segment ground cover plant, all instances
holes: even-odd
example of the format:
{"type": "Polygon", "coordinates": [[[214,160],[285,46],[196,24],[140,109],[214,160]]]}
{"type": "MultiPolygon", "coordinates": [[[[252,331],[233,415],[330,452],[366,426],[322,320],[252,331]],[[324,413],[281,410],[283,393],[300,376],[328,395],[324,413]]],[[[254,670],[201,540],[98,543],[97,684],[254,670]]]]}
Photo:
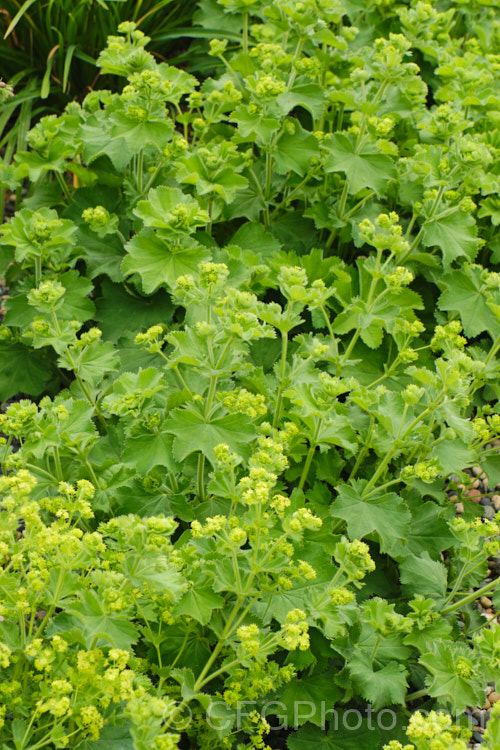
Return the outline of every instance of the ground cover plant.
{"type": "MultiPolygon", "coordinates": [[[[498,519],[467,498],[468,467],[480,465],[493,488],[500,480],[498,390],[500,336],[498,130],[500,103],[497,78],[498,11],[483,4],[402,5],[327,1],[204,0],[198,21],[237,37],[211,40],[214,75],[201,83],[187,72],[153,59],[143,33],[127,21],[108,42],[97,62],[104,72],[127,79],[120,93],[98,89],[57,116],[46,117],[29,133],[29,147],[5,170],[5,180],[29,189],[20,211],[1,229],[0,276],[5,274],[11,293],[0,335],[0,392],[3,400],[22,394],[0,417],[2,600],[0,631],[3,748],[204,748],[305,748],[318,743],[333,750],[406,746],[424,750],[462,750],[467,740],[459,718],[467,706],[483,705],[486,682],[499,678],[500,627],[487,625],[473,603],[486,592],[499,604],[486,561],[499,552],[498,519]],[[371,722],[368,711],[390,710],[394,722],[371,722]],[[463,514],[447,496],[450,488],[459,492],[463,514]],[[424,717],[417,709],[447,711],[424,717]]],[[[498,717],[487,730],[491,749],[498,743],[498,717]]]]}
{"type": "Polygon", "coordinates": [[[114,33],[122,20],[133,20],[147,33],[151,35],[151,50],[161,56],[183,53],[188,44],[175,35],[183,28],[191,26],[192,15],[196,7],[195,0],[185,0],[181,3],[170,0],[80,0],[68,2],[64,0],[27,0],[23,3],[13,0],[3,0],[0,9],[0,68],[2,80],[12,86],[16,95],[4,102],[0,101],[0,147],[6,147],[5,161],[9,161],[15,149],[26,149],[26,131],[44,114],[61,111],[67,102],[76,98],[80,101],[96,83],[99,72],[95,66],[95,61],[109,34],[114,33]]]}

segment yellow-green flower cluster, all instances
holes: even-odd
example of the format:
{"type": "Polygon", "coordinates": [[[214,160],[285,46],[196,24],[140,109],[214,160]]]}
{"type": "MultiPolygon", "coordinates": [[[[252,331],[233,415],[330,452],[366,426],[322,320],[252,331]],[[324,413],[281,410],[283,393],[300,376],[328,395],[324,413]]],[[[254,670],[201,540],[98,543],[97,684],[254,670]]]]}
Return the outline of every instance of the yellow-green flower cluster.
{"type": "Polygon", "coordinates": [[[0,414],[0,430],[6,435],[26,438],[26,436],[36,424],[36,417],[38,413],[38,406],[26,399],[23,399],[18,402],[10,405],[7,409],[5,414],[0,414]]]}
{"type": "Polygon", "coordinates": [[[104,207],[99,205],[100,206],[86,208],[82,213],[82,217],[85,222],[93,229],[94,227],[99,228],[105,226],[110,217],[109,212],[104,207]]]}
{"type": "Polygon", "coordinates": [[[410,719],[407,731],[407,735],[411,741],[417,744],[417,747],[422,740],[428,742],[430,750],[466,750],[466,740],[469,734],[469,731],[453,725],[451,717],[448,714],[431,711],[427,717],[418,712],[412,715],[410,719]]]}
{"type": "Polygon", "coordinates": [[[411,405],[418,404],[425,392],[424,388],[415,384],[409,384],[402,392],[401,396],[406,404],[411,405]]]}
{"type": "Polygon", "coordinates": [[[443,350],[446,351],[453,348],[463,349],[467,343],[467,339],[460,335],[462,331],[462,326],[459,320],[454,320],[444,326],[438,325],[435,329],[434,335],[431,341],[431,347],[433,351],[443,350]]]}
{"type": "Polygon", "coordinates": [[[80,518],[89,519],[94,517],[90,502],[93,498],[95,494],[95,487],[87,480],[78,480],[76,484],[76,488],[68,483],[62,481],[58,486],[59,496],[43,498],[40,502],[41,507],[51,512],[58,518],[71,519],[75,513],[80,518]]]}
{"type": "Polygon", "coordinates": [[[241,460],[239,456],[231,450],[227,444],[223,443],[214,446],[214,453],[218,467],[225,469],[233,469],[241,460]]]}
{"type": "Polygon", "coordinates": [[[222,403],[229,412],[245,414],[251,418],[254,419],[267,413],[267,409],[265,401],[265,397],[261,394],[255,394],[250,392],[244,388],[231,392],[226,395],[222,394],[222,403]]]}
{"type": "Polygon", "coordinates": [[[254,91],[257,96],[264,101],[273,99],[286,91],[286,85],[282,80],[271,74],[258,72],[255,76],[255,80],[247,79],[247,83],[254,91]]]}
{"type": "Polygon", "coordinates": [[[495,520],[487,520],[480,517],[476,518],[471,521],[466,521],[462,516],[454,518],[449,524],[451,530],[454,535],[461,543],[459,548],[468,554],[472,554],[482,548],[485,556],[496,555],[500,549],[500,540],[497,538],[500,531],[500,512],[495,515],[495,520]],[[486,536],[487,540],[483,541],[486,536]]]}
{"type": "Polygon", "coordinates": [[[138,333],[135,338],[135,343],[148,351],[152,353],[157,353],[162,350],[164,342],[164,326],[157,324],[147,329],[147,331],[138,333]]]}
{"type": "Polygon", "coordinates": [[[248,476],[241,479],[239,483],[240,495],[241,501],[248,505],[252,505],[258,503],[264,505],[269,501],[270,492],[277,480],[277,476],[263,468],[251,468],[248,476]]]}
{"type": "Polygon", "coordinates": [[[257,440],[257,447],[250,460],[250,464],[252,468],[262,468],[279,475],[288,467],[288,461],[284,453],[284,448],[283,443],[270,437],[260,436],[257,440]]]}
{"type": "Polygon", "coordinates": [[[476,417],[472,422],[474,437],[484,442],[497,437],[500,433],[500,414],[495,414],[485,417],[476,417]]]}
{"type": "Polygon", "coordinates": [[[0,667],[5,669],[9,666],[10,662],[11,649],[4,643],[0,642],[0,667]]]}
{"type": "Polygon", "coordinates": [[[349,604],[355,600],[355,594],[351,591],[345,587],[335,587],[337,588],[330,589],[328,593],[330,599],[333,604],[337,606],[341,606],[349,604]]]}
{"type": "Polygon", "coordinates": [[[307,616],[301,609],[294,609],[287,614],[285,622],[282,627],[280,632],[283,645],[290,650],[295,650],[297,649],[305,651],[309,648],[310,643],[307,620],[307,616]]]}
{"type": "Polygon", "coordinates": [[[413,274],[409,270],[402,266],[398,266],[395,272],[389,274],[385,277],[387,283],[391,288],[398,289],[408,285],[412,282],[414,278],[413,274]]]}
{"type": "Polygon", "coordinates": [[[423,461],[413,465],[406,465],[401,472],[401,479],[406,482],[410,482],[414,479],[417,478],[427,483],[432,483],[439,476],[440,470],[436,465],[429,461],[423,461]]]}
{"type": "Polygon", "coordinates": [[[217,516],[207,518],[205,523],[203,526],[199,521],[195,520],[191,523],[191,533],[194,538],[199,538],[211,536],[218,533],[226,527],[228,521],[227,516],[219,515],[217,516]]]}
{"type": "Polygon", "coordinates": [[[260,641],[259,637],[260,633],[258,626],[254,623],[249,625],[239,627],[237,631],[237,635],[241,642],[242,647],[245,652],[250,655],[253,656],[257,655],[260,649],[260,641]]]}
{"type": "Polygon", "coordinates": [[[409,243],[404,239],[402,228],[399,222],[399,217],[394,211],[389,214],[380,214],[374,224],[368,219],[364,219],[359,225],[361,236],[366,242],[374,247],[378,250],[389,250],[397,256],[407,252],[409,249],[409,243]]]}
{"type": "Polygon", "coordinates": [[[91,705],[82,707],[80,711],[80,715],[78,723],[85,729],[89,739],[96,740],[100,737],[100,732],[104,724],[104,719],[102,715],[95,706],[91,705]]]}
{"type": "Polygon", "coordinates": [[[375,564],[369,553],[369,548],[367,544],[359,540],[350,541],[344,537],[335,545],[334,558],[346,576],[348,581],[354,582],[362,580],[367,574],[375,570],[375,564]]]}
{"type": "Polygon", "coordinates": [[[274,661],[267,661],[260,664],[255,662],[250,669],[237,669],[232,675],[222,696],[225,702],[230,706],[236,705],[240,701],[247,699],[254,700],[276,690],[282,685],[291,681],[295,675],[293,664],[281,667],[274,661]]]}
{"type": "Polygon", "coordinates": [[[47,310],[56,309],[61,302],[66,290],[60,282],[48,280],[49,281],[42,281],[37,288],[30,290],[27,296],[29,304],[40,310],[47,310]]]}
{"type": "Polygon", "coordinates": [[[198,265],[200,276],[200,285],[210,290],[221,287],[225,282],[229,274],[229,270],[226,264],[222,263],[205,262],[198,265]]]}
{"type": "Polygon", "coordinates": [[[302,507],[293,513],[289,518],[285,518],[283,525],[284,529],[288,531],[293,535],[299,535],[306,529],[317,530],[321,527],[323,522],[319,517],[315,516],[309,508],[302,507]]]}

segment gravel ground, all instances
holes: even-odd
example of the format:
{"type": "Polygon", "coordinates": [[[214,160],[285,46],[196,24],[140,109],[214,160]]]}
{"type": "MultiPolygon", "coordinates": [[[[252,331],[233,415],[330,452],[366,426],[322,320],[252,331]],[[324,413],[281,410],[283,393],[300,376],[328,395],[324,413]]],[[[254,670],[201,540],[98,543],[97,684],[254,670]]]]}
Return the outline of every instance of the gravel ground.
{"type": "MultiPolygon", "coordinates": [[[[459,516],[464,512],[464,505],[460,497],[476,503],[483,507],[484,518],[492,519],[500,509],[500,484],[491,487],[486,474],[478,465],[466,471],[471,480],[467,484],[461,483],[459,477],[452,475],[449,480],[458,488],[448,491],[450,499],[454,501],[459,516]]],[[[472,707],[465,712],[473,728],[473,734],[471,740],[471,747],[480,748],[492,705],[500,700],[500,684],[488,683],[486,690],[485,701],[483,706],[472,707]]],[[[476,601],[476,607],[487,620],[500,623],[499,613],[493,609],[491,597],[483,596],[476,601]]],[[[500,557],[488,559],[488,575],[483,584],[500,576],[500,557]]],[[[485,447],[500,450],[500,440],[495,440],[485,447]]]]}

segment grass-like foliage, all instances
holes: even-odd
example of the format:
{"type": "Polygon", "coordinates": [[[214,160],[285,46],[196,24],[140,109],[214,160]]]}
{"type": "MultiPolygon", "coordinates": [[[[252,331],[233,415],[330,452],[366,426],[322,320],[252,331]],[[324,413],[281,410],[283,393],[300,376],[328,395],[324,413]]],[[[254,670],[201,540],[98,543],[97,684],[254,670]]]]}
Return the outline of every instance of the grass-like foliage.
{"type": "Polygon", "coordinates": [[[60,112],[65,103],[76,98],[81,99],[96,83],[99,72],[95,67],[95,60],[105,44],[107,36],[115,32],[119,23],[125,20],[134,20],[145,33],[150,33],[152,49],[163,57],[180,45],[175,33],[182,27],[189,26],[196,7],[196,0],[76,0],[3,0],[0,9],[0,77],[14,86],[15,96],[4,103],[0,102],[0,147],[6,147],[8,152],[26,148],[25,137],[31,121],[51,112],[60,112]]]}
{"type": "MultiPolygon", "coordinates": [[[[483,3],[398,5],[376,2],[204,0],[198,19],[241,39],[210,41],[215,73],[201,84],[187,72],[157,61],[146,49],[148,39],[130,22],[121,25],[98,59],[103,72],[128,79],[121,93],[97,90],[59,115],[44,118],[29,134],[29,145],[3,173],[4,185],[29,187],[22,209],[1,229],[0,274],[6,274],[11,296],[0,332],[0,396],[34,396],[13,402],[1,417],[0,540],[2,747],[8,750],[119,748],[125,750],[303,748],[401,750],[405,726],[416,750],[464,750],[466,734],[446,716],[410,714],[421,705],[460,716],[466,706],[483,705],[486,681],[496,679],[500,665],[500,627],[487,628],[473,601],[496,590],[486,560],[499,552],[498,523],[461,493],[471,480],[463,469],[480,464],[492,485],[500,481],[500,461],[493,442],[499,431],[500,252],[494,229],[500,221],[498,58],[489,52],[500,36],[498,12],[483,3]],[[362,720],[356,730],[337,729],[348,713],[367,706],[392,709],[396,719],[390,731],[362,720]],[[465,511],[459,516],[445,489],[457,489],[465,511]],[[288,728],[273,732],[279,715],[288,728]]],[[[498,716],[488,730],[490,750],[498,746],[498,716]]]]}

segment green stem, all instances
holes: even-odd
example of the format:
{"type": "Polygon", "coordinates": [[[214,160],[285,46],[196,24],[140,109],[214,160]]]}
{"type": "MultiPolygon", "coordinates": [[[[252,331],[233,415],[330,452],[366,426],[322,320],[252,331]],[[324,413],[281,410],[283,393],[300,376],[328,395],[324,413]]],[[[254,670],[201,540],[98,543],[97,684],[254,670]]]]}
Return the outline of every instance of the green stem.
{"type": "Polygon", "coordinates": [[[137,164],[137,189],[140,196],[143,192],[143,176],[144,154],[143,149],[141,149],[138,155],[137,164]]]}
{"type": "Polygon", "coordinates": [[[198,455],[197,475],[197,479],[198,497],[202,503],[205,499],[205,458],[204,454],[200,452],[198,455]]]}
{"type": "Polygon", "coordinates": [[[58,478],[46,470],[38,466],[30,464],[31,463],[27,463],[23,465],[34,473],[38,472],[49,478],[56,483],[60,481],[58,478]]]}
{"type": "Polygon", "coordinates": [[[241,598],[238,598],[228,619],[220,638],[214,648],[211,655],[207,661],[193,687],[194,692],[198,692],[210,668],[218,656],[224,645],[225,640],[236,617],[241,606],[241,598]]]}
{"type": "MultiPolygon", "coordinates": [[[[378,250],[377,253],[376,267],[372,278],[366,302],[366,307],[369,312],[375,290],[379,280],[378,275],[382,259],[382,250],[378,250]]],[[[342,359],[341,366],[345,365],[345,364],[352,352],[361,334],[361,328],[357,328],[352,337],[342,359]]],[[[388,290],[384,290],[383,294],[388,290]]],[[[378,301],[378,297],[376,301],[378,301]]]]}
{"type": "Polygon", "coordinates": [[[40,255],[36,255],[34,258],[35,264],[35,284],[37,288],[41,282],[42,276],[42,260],[40,255]]]}
{"type": "MultiPolygon", "coordinates": [[[[401,266],[407,258],[410,257],[419,244],[424,234],[424,229],[425,225],[435,214],[438,208],[446,188],[445,186],[441,186],[438,191],[428,216],[423,225],[412,242],[408,251],[397,260],[401,266]]],[[[413,227],[414,219],[412,219],[411,228],[413,227]]]]}
{"type": "Polygon", "coordinates": [[[66,575],[67,569],[61,567],[58,578],[54,600],[55,603],[50,606],[43,619],[37,629],[34,637],[38,638],[42,632],[50,618],[51,618],[57,607],[57,605],[62,589],[66,575]]]}
{"type": "Polygon", "coordinates": [[[344,567],[341,565],[336,572],[324,590],[322,595],[315,605],[316,608],[323,602],[327,595],[330,589],[333,587],[340,577],[344,570],[344,567]]]}
{"type": "Polygon", "coordinates": [[[497,618],[497,614],[491,614],[487,619],[478,626],[471,630],[467,630],[464,634],[464,635],[469,636],[477,632],[487,626],[493,621],[497,618]]]}
{"type": "Polygon", "coordinates": [[[428,695],[428,690],[429,689],[426,688],[419,690],[412,693],[406,696],[406,702],[410,702],[419,699],[428,695]]]}
{"type": "Polygon", "coordinates": [[[73,200],[69,192],[66,184],[63,177],[59,172],[54,173],[63,193],[68,201],[69,202],[73,202],[73,200]]]}
{"type": "Polygon", "coordinates": [[[56,470],[56,475],[59,483],[63,481],[63,476],[62,467],[60,459],[59,446],[53,446],[53,453],[56,470]]]}
{"type": "Polygon", "coordinates": [[[287,86],[288,92],[292,87],[295,80],[296,76],[295,64],[302,50],[304,43],[304,39],[301,37],[298,42],[296,48],[293,59],[291,65],[291,70],[287,86]]]}
{"type": "Polygon", "coordinates": [[[374,418],[372,415],[370,418],[370,422],[366,439],[359,453],[353,468],[350,473],[348,481],[355,476],[358,470],[361,463],[369,449],[368,444],[370,440],[374,425],[374,418]]]}
{"type": "MultiPolygon", "coordinates": [[[[383,473],[390,462],[392,458],[399,448],[399,441],[403,424],[405,419],[408,405],[405,404],[397,436],[390,450],[386,454],[384,458],[380,463],[377,469],[363,491],[362,496],[364,498],[368,495],[370,490],[374,487],[378,479],[383,473]]],[[[420,417],[416,422],[420,421],[420,417]]]]}
{"type": "MultiPolygon", "coordinates": [[[[326,310],[322,305],[321,309],[323,316],[325,320],[328,331],[331,338],[334,350],[335,356],[338,360],[339,353],[338,348],[338,343],[333,331],[332,325],[326,310]]],[[[341,372],[337,371],[337,376],[339,376],[341,372]]]]}
{"type": "Polygon", "coordinates": [[[243,51],[244,55],[248,55],[248,12],[244,12],[243,14],[243,40],[242,38],[243,44],[243,51]]]}
{"type": "Polygon", "coordinates": [[[282,332],[282,352],[281,357],[280,380],[273,423],[273,427],[276,428],[279,421],[281,409],[282,401],[283,383],[285,375],[287,350],[288,346],[288,332],[282,332]]]}
{"type": "Polygon", "coordinates": [[[441,610],[441,614],[444,615],[461,608],[470,602],[479,598],[483,595],[492,592],[500,583],[500,577],[495,580],[474,591],[473,592],[457,602],[441,610]]]}
{"type": "Polygon", "coordinates": [[[235,660],[225,665],[206,677],[201,683],[199,687],[200,689],[221,674],[222,674],[230,669],[234,666],[240,664],[240,660],[235,660]]]}
{"type": "MultiPolygon", "coordinates": [[[[339,203],[338,216],[340,220],[343,220],[348,194],[349,188],[349,181],[346,177],[341,195],[339,203]]],[[[331,232],[326,242],[325,246],[327,250],[332,246],[333,242],[337,235],[339,229],[334,228],[331,232]]]]}
{"type": "Polygon", "coordinates": [[[298,489],[302,490],[306,481],[310,468],[314,455],[316,448],[317,447],[315,443],[311,443],[310,447],[308,451],[299,482],[298,489]]]}
{"type": "Polygon", "coordinates": [[[272,186],[272,166],[273,160],[271,155],[271,151],[270,147],[266,149],[266,153],[265,174],[266,172],[265,187],[264,198],[266,202],[269,202],[272,186]]]}
{"type": "Polygon", "coordinates": [[[496,354],[497,352],[500,348],[500,335],[499,335],[494,342],[492,347],[485,360],[484,364],[487,365],[490,361],[496,354]]]}
{"type": "Polygon", "coordinates": [[[380,634],[377,638],[371,653],[370,658],[371,663],[373,663],[374,658],[378,649],[379,645],[381,641],[381,637],[380,634]]]}

